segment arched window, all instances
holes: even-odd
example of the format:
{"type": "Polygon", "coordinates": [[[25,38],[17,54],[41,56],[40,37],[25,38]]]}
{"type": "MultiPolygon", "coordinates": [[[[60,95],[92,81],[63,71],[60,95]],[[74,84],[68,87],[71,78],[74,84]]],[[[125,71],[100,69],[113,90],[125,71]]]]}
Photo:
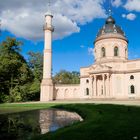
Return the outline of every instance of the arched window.
{"type": "Polygon", "coordinates": [[[89,83],[89,80],[87,78],[86,83],[89,83]]]}
{"type": "Polygon", "coordinates": [[[118,56],[119,50],[117,46],[114,48],[114,56],[118,56]]]}
{"type": "Polygon", "coordinates": [[[127,49],[125,49],[125,56],[127,59],[127,49]]]}
{"type": "Polygon", "coordinates": [[[106,48],[102,47],[101,52],[102,57],[105,57],[106,55],[105,49],[106,48]]]}
{"type": "Polygon", "coordinates": [[[86,95],[89,95],[89,88],[86,88],[86,95]]]}
{"type": "Polygon", "coordinates": [[[130,88],[131,94],[134,94],[135,93],[135,89],[134,85],[131,85],[130,88]]]}
{"type": "Polygon", "coordinates": [[[132,75],[131,74],[130,79],[134,79],[134,76],[132,75]]]}

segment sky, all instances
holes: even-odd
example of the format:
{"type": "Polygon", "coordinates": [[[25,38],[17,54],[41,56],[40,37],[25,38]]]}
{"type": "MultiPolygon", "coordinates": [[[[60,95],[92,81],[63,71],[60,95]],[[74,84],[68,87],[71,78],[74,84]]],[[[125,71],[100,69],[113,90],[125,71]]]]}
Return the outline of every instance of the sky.
{"type": "MultiPolygon", "coordinates": [[[[109,6],[112,10],[112,15],[115,19],[117,25],[121,26],[127,37],[129,41],[128,47],[129,53],[129,59],[136,59],[140,58],[140,0],[111,0],[111,5],[109,0],[51,0],[51,4],[50,9],[54,16],[53,19],[53,25],[55,28],[53,35],[53,41],[52,45],[53,53],[53,74],[55,74],[61,70],[74,71],[80,71],[80,67],[85,67],[90,65],[94,63],[94,58],[93,51],[94,45],[93,43],[95,39],[99,29],[104,25],[105,21],[108,16],[109,6]]],[[[43,26],[45,22],[44,16],[48,9],[48,0],[0,0],[0,8],[1,30],[0,42],[4,40],[7,36],[15,37],[19,40],[23,41],[25,43],[22,47],[22,53],[27,60],[28,58],[27,52],[31,51],[43,53],[44,43],[44,37],[43,26]]]]}

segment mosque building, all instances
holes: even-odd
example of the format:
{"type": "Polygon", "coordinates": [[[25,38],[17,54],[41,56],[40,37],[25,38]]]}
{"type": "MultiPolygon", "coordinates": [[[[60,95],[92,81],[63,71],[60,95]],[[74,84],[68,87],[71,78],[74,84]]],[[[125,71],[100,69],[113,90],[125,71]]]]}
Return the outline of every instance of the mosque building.
{"type": "Polygon", "coordinates": [[[105,23],[101,29],[100,29],[94,42],[94,51],[95,63],[87,67],[80,68],[80,85],[54,85],[52,81],[51,68],[52,70],[52,33],[54,30],[52,24],[52,19],[53,17],[51,13],[47,13],[45,17],[46,17],[46,21],[44,29],[45,35],[44,61],[43,78],[41,86],[41,96],[40,100],[43,101],[59,100],[82,99],[136,99],[140,98],[140,59],[134,60],[128,60],[128,40],[124,32],[120,26],[116,25],[115,19],[111,16],[106,19],[105,23]]]}

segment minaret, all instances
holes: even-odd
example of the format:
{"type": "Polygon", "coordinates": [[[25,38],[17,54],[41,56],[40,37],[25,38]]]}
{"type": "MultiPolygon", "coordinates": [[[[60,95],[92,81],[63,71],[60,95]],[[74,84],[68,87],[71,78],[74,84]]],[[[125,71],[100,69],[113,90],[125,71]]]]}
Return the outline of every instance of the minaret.
{"type": "Polygon", "coordinates": [[[44,31],[45,35],[44,46],[44,55],[43,72],[43,79],[41,85],[41,90],[40,101],[46,102],[44,101],[49,101],[53,100],[53,89],[52,72],[52,33],[54,30],[54,29],[52,25],[52,21],[53,15],[52,16],[51,12],[47,12],[45,15],[45,20],[44,31]]]}

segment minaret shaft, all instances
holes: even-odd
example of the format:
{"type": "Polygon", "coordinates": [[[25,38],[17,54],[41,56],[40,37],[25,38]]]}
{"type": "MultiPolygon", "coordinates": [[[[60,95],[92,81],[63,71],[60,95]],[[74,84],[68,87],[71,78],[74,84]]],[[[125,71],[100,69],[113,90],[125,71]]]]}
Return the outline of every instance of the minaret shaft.
{"type": "Polygon", "coordinates": [[[52,33],[54,29],[53,30],[52,21],[52,17],[54,17],[50,14],[47,14],[45,17],[45,23],[46,21],[44,28],[44,34],[45,36],[44,41],[45,39],[44,44],[44,54],[43,71],[43,79],[41,85],[41,92],[40,101],[45,101],[43,102],[53,100],[53,90],[52,73],[52,33]]]}
{"type": "Polygon", "coordinates": [[[52,78],[51,72],[52,74],[51,70],[52,72],[52,47],[51,49],[52,43],[52,34],[50,30],[45,30],[45,38],[44,53],[44,60],[43,75],[44,80],[45,79],[52,78]]]}

